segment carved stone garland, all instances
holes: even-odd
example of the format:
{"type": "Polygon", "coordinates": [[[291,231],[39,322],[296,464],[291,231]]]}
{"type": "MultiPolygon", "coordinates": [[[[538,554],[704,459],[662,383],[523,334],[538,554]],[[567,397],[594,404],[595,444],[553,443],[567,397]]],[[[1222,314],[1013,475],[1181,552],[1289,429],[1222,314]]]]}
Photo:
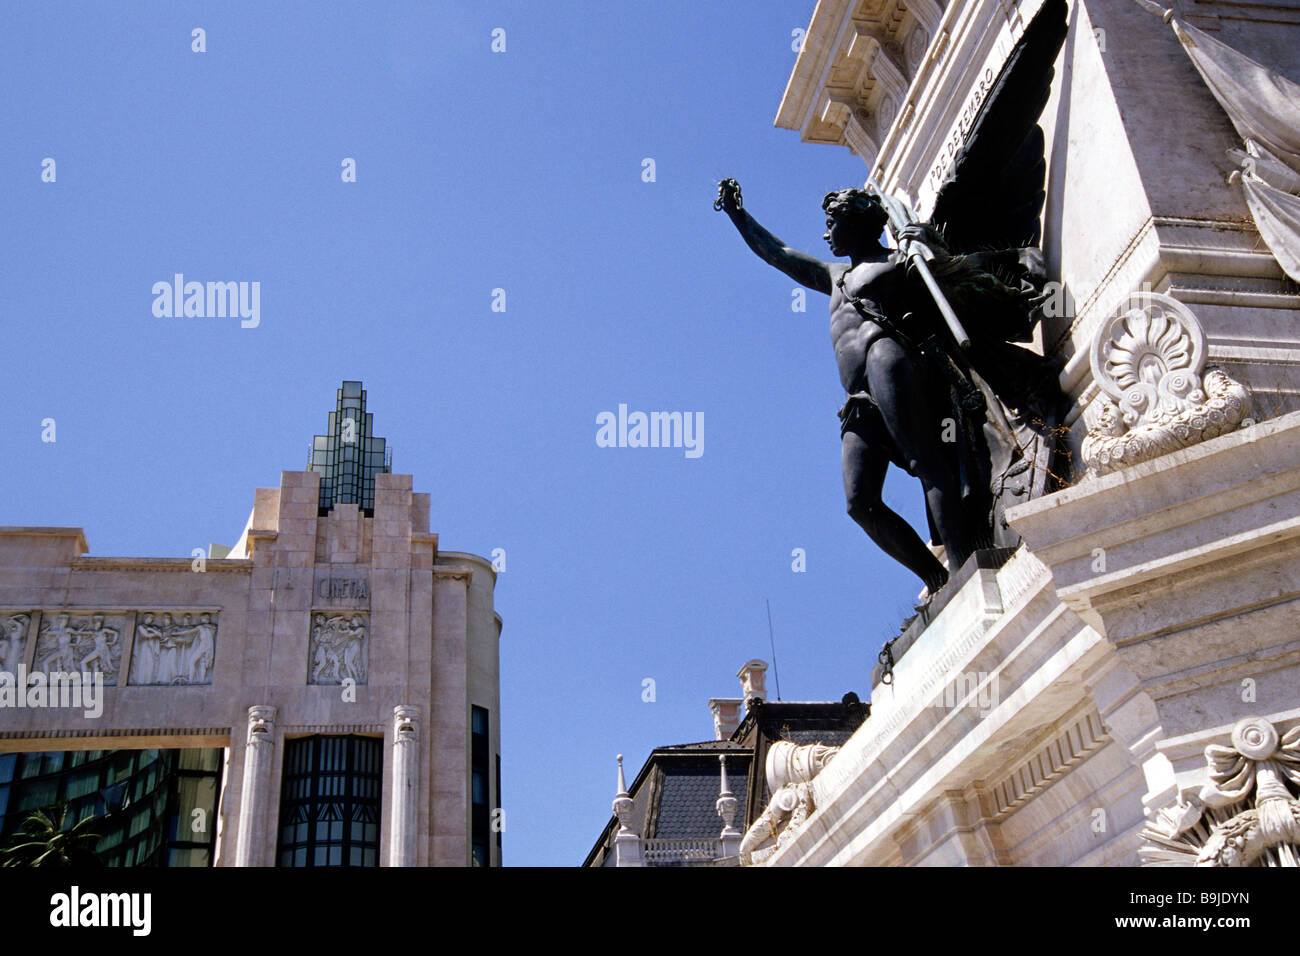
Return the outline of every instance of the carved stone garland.
{"type": "Polygon", "coordinates": [[[1300,732],[1300,725],[1281,736],[1273,725],[1261,718],[1244,718],[1233,727],[1230,746],[1212,745],[1206,748],[1209,782],[1198,793],[1184,792],[1176,805],[1160,810],[1141,832],[1147,843],[1138,851],[1145,865],[1229,867],[1250,866],[1300,867],[1300,732]]]}
{"type": "Polygon", "coordinates": [[[1093,339],[1090,354],[1093,377],[1103,392],[1099,417],[1082,442],[1082,456],[1090,471],[1106,473],[1186,447],[1236,429],[1253,407],[1250,392],[1219,369],[1206,369],[1206,353],[1203,330],[1192,311],[1172,297],[1157,293],[1134,293],[1118,313],[1102,323],[1093,339]]]}

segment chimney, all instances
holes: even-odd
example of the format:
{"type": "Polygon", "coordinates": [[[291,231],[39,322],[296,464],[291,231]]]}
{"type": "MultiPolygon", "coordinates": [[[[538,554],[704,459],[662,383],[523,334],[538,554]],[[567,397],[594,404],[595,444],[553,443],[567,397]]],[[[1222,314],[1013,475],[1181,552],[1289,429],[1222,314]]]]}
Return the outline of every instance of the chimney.
{"type": "Polygon", "coordinates": [[[728,740],[740,724],[740,709],[743,702],[737,698],[711,698],[708,703],[713,716],[716,740],[728,740]]]}
{"type": "Polygon", "coordinates": [[[760,698],[766,701],[765,678],[765,673],[768,667],[765,661],[754,659],[744,664],[737,675],[741,682],[742,692],[747,710],[752,698],[760,698]]]}

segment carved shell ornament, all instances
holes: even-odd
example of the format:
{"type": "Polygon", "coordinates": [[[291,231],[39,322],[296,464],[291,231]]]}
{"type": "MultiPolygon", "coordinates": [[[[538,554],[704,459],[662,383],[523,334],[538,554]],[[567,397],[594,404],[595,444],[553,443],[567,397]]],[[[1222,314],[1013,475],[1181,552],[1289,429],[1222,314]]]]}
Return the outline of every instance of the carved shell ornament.
{"type": "Polygon", "coordinates": [[[1205,749],[1208,781],[1199,793],[1183,793],[1174,807],[1162,808],[1141,832],[1147,843],[1138,851],[1146,865],[1229,867],[1252,866],[1300,867],[1300,756],[1300,724],[1282,735],[1268,720],[1251,717],[1241,720],[1233,727],[1230,746],[1212,745],[1205,749]]]}
{"type": "Polygon", "coordinates": [[[1098,416],[1083,440],[1082,453],[1088,467],[1099,474],[1112,471],[1227,433],[1243,423],[1253,403],[1248,390],[1218,369],[1207,369],[1204,333],[1194,314],[1182,303],[1164,294],[1136,293],[1096,331],[1089,351],[1093,378],[1102,391],[1098,416]]]}
{"type": "Polygon", "coordinates": [[[1198,372],[1204,367],[1204,339],[1199,325],[1183,305],[1170,300],[1185,315],[1174,317],[1172,309],[1156,304],[1143,308],[1130,308],[1108,322],[1106,331],[1093,342],[1094,362],[1101,366],[1102,375],[1098,380],[1109,394],[1118,397],[1125,424],[1132,426],[1163,413],[1175,413],[1205,400],[1198,372]]]}

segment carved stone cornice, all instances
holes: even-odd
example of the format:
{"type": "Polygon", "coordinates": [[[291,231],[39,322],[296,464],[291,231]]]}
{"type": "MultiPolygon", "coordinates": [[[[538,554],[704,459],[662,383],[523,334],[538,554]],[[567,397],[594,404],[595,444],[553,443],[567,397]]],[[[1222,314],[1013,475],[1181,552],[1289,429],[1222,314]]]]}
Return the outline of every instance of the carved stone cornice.
{"type": "Polygon", "coordinates": [[[870,166],[901,115],[903,127],[911,120],[908,92],[916,76],[934,65],[930,50],[944,48],[949,35],[940,28],[945,15],[937,0],[821,0],[806,31],[805,42],[784,93],[775,125],[799,131],[804,141],[848,146],[870,166]]]}
{"type": "Polygon", "coordinates": [[[71,538],[78,554],[83,553],[88,550],[88,546],[83,529],[79,527],[39,526],[0,526],[0,537],[38,537],[71,538]]]}
{"type": "Polygon", "coordinates": [[[1031,800],[1072,768],[1103,748],[1110,739],[1103,727],[1100,716],[1094,710],[1079,718],[1010,773],[995,783],[982,787],[981,799],[982,809],[989,820],[1000,821],[1031,800]]]}
{"type": "Polygon", "coordinates": [[[0,730],[0,740],[5,741],[4,749],[11,751],[37,752],[51,749],[50,742],[58,740],[57,750],[112,749],[119,740],[122,745],[138,746],[141,739],[152,739],[153,746],[212,747],[229,747],[231,727],[220,727],[183,727],[5,730],[0,730]]]}
{"type": "MultiPolygon", "coordinates": [[[[1076,310],[1066,328],[1049,328],[1048,353],[1059,354],[1072,338],[1080,343],[1116,310],[1137,289],[1175,295],[1179,302],[1192,306],[1200,304],[1300,310],[1300,298],[1273,257],[1260,244],[1260,237],[1250,222],[1150,215],[1137,228],[1098,281],[1089,288],[1066,282],[1076,310]]],[[[1080,403],[1089,403],[1098,391],[1084,382],[1089,368],[1089,349],[1083,345],[1075,348],[1059,378],[1062,391],[1078,396],[1080,403]]],[[[1232,343],[1209,330],[1210,360],[1229,359],[1225,347],[1232,343]]]]}

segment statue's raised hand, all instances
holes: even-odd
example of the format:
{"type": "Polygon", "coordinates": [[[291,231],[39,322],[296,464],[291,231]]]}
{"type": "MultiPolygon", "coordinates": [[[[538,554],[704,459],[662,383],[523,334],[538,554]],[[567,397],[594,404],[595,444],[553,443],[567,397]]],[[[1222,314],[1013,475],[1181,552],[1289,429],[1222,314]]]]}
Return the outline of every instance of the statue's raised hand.
{"type": "Polygon", "coordinates": [[[713,208],[718,211],[724,211],[730,215],[742,209],[741,189],[739,183],[734,179],[728,178],[719,182],[718,197],[713,204],[713,208]]]}

